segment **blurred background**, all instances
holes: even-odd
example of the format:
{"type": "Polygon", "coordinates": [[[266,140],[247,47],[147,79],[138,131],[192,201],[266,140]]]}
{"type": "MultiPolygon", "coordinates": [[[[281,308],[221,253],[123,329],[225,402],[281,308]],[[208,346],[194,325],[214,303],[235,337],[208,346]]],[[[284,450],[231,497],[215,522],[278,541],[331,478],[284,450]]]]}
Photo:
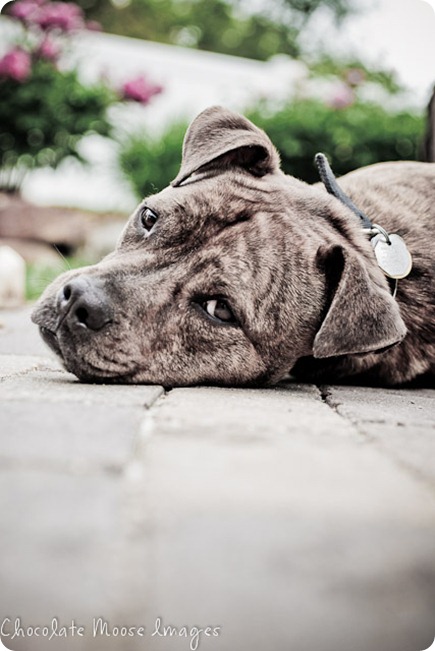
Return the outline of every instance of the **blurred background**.
{"type": "Polygon", "coordinates": [[[218,103],[244,113],[267,132],[281,153],[283,170],[308,182],[318,181],[312,158],[318,150],[326,153],[338,175],[367,164],[388,160],[430,158],[426,130],[428,106],[435,81],[435,13],[432,1],[414,0],[79,0],[75,3],[45,0],[16,0],[5,5],[0,16],[0,243],[7,263],[0,262],[0,304],[11,305],[38,295],[46,283],[66,266],[93,262],[113,248],[125,218],[143,196],[165,187],[176,175],[180,161],[183,135],[189,121],[206,106],[218,103]],[[15,253],[25,259],[25,289],[18,291],[4,279],[18,263],[15,253]]]}

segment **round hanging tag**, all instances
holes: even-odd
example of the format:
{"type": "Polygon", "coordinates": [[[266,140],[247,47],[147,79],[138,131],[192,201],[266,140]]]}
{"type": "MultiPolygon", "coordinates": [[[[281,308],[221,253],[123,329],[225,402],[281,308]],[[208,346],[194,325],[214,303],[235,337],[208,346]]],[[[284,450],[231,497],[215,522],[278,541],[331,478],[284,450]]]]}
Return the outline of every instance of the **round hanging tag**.
{"type": "Polygon", "coordinates": [[[375,236],[371,241],[374,248],[374,252],[379,266],[385,274],[387,276],[393,279],[400,279],[406,277],[410,272],[412,268],[412,257],[403,239],[398,234],[389,234],[389,244],[382,235],[375,236]]]}

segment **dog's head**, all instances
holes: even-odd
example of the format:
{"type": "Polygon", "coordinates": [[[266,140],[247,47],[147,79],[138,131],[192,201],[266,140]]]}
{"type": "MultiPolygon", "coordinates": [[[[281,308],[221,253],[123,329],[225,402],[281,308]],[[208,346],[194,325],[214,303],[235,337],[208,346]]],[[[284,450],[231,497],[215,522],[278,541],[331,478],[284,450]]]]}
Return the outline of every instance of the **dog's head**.
{"type": "Polygon", "coordinates": [[[216,106],[203,112],[193,121],[185,137],[181,172],[169,187],[143,201],[128,222],[116,250],[97,265],[65,273],[49,286],[31,315],[49,346],[61,357],[66,368],[84,380],[159,383],[168,386],[209,382],[234,385],[266,383],[280,378],[303,356],[327,357],[352,353],[363,353],[387,347],[402,339],[406,331],[384,278],[373,263],[369,249],[343,206],[324,192],[283,174],[279,167],[279,157],[268,137],[245,118],[216,106]]]}

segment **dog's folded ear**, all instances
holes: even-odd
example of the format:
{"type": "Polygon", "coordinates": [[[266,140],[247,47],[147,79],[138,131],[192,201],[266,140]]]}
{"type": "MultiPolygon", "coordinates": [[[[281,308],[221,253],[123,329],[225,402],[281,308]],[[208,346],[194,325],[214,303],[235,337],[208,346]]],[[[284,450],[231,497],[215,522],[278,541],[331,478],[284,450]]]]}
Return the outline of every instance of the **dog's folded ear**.
{"type": "Polygon", "coordinates": [[[265,132],[258,128],[243,116],[222,107],[216,106],[207,109],[197,116],[191,124],[184,138],[182,163],[179,173],[171,185],[178,186],[196,172],[204,171],[211,167],[218,169],[222,169],[230,167],[242,167],[254,175],[261,176],[279,169],[279,155],[265,132]]]}
{"type": "Polygon", "coordinates": [[[329,298],[325,307],[326,315],[314,339],[313,354],[315,358],[324,358],[348,354],[358,354],[381,351],[398,343],[406,336],[406,327],[401,317],[398,305],[387,288],[380,282],[370,277],[361,257],[355,252],[336,246],[326,254],[321,253],[320,266],[324,269],[329,288],[329,298]]]}

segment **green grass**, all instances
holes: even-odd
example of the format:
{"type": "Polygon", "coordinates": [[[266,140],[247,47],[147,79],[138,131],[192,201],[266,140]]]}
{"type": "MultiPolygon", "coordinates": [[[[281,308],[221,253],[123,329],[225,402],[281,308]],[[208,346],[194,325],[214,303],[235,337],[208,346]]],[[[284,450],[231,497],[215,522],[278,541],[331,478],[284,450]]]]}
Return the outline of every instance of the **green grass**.
{"type": "Polygon", "coordinates": [[[47,286],[58,276],[62,273],[70,269],[75,269],[90,264],[90,261],[77,257],[69,257],[60,259],[57,263],[38,262],[40,263],[28,263],[26,270],[26,299],[30,301],[37,300],[47,286]]]}

